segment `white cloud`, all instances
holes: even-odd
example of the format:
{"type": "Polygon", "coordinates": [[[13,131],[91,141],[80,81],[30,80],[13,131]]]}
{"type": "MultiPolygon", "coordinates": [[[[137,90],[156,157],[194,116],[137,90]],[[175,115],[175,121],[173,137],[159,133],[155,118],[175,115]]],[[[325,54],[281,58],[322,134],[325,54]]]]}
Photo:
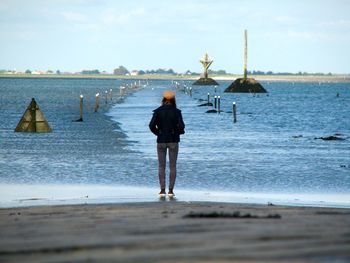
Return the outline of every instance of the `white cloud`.
{"type": "Polygon", "coordinates": [[[84,15],[80,13],[74,12],[62,12],[61,15],[67,20],[71,22],[76,22],[83,23],[87,21],[88,20],[87,16],[84,15]]]}
{"type": "Polygon", "coordinates": [[[290,38],[305,40],[313,40],[317,41],[322,40],[328,40],[332,39],[332,36],[323,32],[317,32],[299,31],[298,31],[291,30],[287,31],[287,36],[290,38]]]}
{"type": "Polygon", "coordinates": [[[277,22],[288,23],[295,21],[293,20],[295,19],[290,16],[278,16],[273,19],[277,22]]]}
{"type": "Polygon", "coordinates": [[[334,21],[323,22],[319,24],[322,27],[330,27],[340,29],[346,28],[349,29],[350,27],[350,20],[346,20],[343,19],[334,21]]]}
{"type": "Polygon", "coordinates": [[[146,12],[144,8],[136,8],[138,9],[131,10],[128,12],[123,12],[119,13],[113,9],[114,10],[108,10],[101,14],[101,21],[106,25],[124,24],[128,24],[129,23],[134,19],[140,18],[146,14],[146,12]]]}
{"type": "Polygon", "coordinates": [[[312,33],[309,32],[295,31],[290,30],[287,32],[287,36],[291,38],[307,39],[311,39],[313,36],[312,37],[312,33]]]}

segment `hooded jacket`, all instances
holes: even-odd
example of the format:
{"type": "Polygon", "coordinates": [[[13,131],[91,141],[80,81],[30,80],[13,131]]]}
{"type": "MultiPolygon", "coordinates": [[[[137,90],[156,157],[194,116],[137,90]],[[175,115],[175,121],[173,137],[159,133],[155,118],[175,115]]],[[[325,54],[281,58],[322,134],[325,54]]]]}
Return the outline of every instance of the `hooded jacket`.
{"type": "Polygon", "coordinates": [[[165,104],[154,110],[153,116],[149,124],[150,129],[157,137],[157,143],[176,143],[180,141],[180,134],[184,134],[185,125],[182,118],[181,110],[177,109],[174,105],[170,104],[165,104]]]}

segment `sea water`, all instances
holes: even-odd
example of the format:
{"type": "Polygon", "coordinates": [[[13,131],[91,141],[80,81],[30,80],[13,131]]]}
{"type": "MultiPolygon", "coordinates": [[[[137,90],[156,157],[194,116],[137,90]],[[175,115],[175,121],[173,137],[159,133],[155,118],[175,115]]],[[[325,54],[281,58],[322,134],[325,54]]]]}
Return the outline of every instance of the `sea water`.
{"type": "Polygon", "coordinates": [[[1,122],[0,177],[2,206],[10,205],[37,204],[39,200],[46,202],[59,200],[70,203],[93,202],[154,201],[158,190],[156,144],[156,137],[150,133],[148,126],[153,110],[159,106],[163,90],[170,89],[176,91],[177,106],[181,109],[186,126],[186,133],[181,137],[176,188],[177,199],[185,201],[215,201],[264,203],[271,202],[283,204],[338,206],[350,207],[350,83],[288,82],[263,82],[264,87],[268,90],[267,94],[245,94],[223,93],[230,81],[221,81],[217,87],[192,86],[190,82],[182,81],[176,86],[171,80],[153,81],[126,96],[115,95],[118,99],[104,104],[100,112],[92,113],[95,92],[113,89],[116,94],[120,85],[126,84],[121,80],[80,79],[0,79],[1,109],[1,122]],[[13,133],[14,128],[25,108],[34,95],[55,131],[50,134],[33,134],[13,133]],[[74,122],[79,110],[78,98],[80,93],[85,93],[88,112],[83,123],[74,122]],[[220,96],[221,113],[206,113],[214,107],[199,106],[207,101],[208,92],[212,103],[215,96],[220,96]],[[237,122],[233,123],[232,108],[233,101],[237,106],[237,122]],[[341,140],[323,140],[319,138],[333,136],[341,140]]]}

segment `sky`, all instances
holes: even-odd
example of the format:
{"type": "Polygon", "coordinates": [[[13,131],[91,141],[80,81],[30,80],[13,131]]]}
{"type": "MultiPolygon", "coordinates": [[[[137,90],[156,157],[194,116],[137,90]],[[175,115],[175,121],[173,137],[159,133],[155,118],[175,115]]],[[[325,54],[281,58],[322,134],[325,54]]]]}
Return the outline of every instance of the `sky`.
{"type": "Polygon", "coordinates": [[[0,0],[0,69],[6,69],[22,71],[27,70],[80,71],[84,69],[96,69],[109,72],[122,65],[129,70],[171,68],[177,72],[193,71],[201,73],[202,67],[199,61],[206,52],[214,61],[210,69],[216,70],[223,69],[230,73],[241,74],[243,70],[244,29],[248,29],[248,70],[255,70],[279,72],[314,72],[343,74],[350,73],[350,0],[344,0],[208,0],[56,0],[0,0]]]}

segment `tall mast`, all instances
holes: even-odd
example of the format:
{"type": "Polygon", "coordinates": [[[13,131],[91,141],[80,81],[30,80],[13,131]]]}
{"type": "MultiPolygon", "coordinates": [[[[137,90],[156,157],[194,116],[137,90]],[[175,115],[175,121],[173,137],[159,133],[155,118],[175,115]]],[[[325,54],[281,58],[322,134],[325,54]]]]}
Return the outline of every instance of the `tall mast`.
{"type": "Polygon", "coordinates": [[[248,79],[247,78],[247,30],[245,30],[244,33],[244,80],[248,79]]]}

